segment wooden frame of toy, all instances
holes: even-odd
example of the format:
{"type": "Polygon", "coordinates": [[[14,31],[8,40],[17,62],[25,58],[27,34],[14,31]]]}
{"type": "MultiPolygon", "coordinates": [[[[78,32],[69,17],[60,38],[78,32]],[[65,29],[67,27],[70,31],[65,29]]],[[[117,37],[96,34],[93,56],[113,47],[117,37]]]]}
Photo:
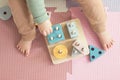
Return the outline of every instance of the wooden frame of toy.
{"type": "Polygon", "coordinates": [[[52,33],[46,37],[46,42],[49,52],[50,56],[52,60],[53,64],[57,64],[65,62],[77,57],[81,57],[89,54],[89,50],[87,42],[85,38],[83,30],[80,22],[79,19],[72,19],[74,20],[70,20],[59,24],[56,24],[52,26],[53,30],[53,33],[52,33]]]}

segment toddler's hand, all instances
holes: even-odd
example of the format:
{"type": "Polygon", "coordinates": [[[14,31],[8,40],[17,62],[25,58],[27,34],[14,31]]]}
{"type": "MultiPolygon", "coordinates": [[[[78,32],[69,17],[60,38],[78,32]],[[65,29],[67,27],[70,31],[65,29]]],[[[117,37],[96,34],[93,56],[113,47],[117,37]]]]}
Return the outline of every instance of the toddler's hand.
{"type": "Polygon", "coordinates": [[[41,33],[42,34],[45,36],[46,36],[51,33],[52,33],[52,25],[50,20],[49,19],[47,20],[41,24],[38,25],[39,30],[41,33]]]}

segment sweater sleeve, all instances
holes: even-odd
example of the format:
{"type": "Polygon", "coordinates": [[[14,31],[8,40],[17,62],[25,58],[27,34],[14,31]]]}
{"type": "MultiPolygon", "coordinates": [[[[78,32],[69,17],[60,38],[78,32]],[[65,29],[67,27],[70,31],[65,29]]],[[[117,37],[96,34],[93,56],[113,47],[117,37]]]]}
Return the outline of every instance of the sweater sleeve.
{"type": "Polygon", "coordinates": [[[32,14],[33,16],[34,22],[38,24],[42,23],[43,22],[49,18],[46,11],[45,6],[44,0],[26,0],[28,8],[32,14]]]}

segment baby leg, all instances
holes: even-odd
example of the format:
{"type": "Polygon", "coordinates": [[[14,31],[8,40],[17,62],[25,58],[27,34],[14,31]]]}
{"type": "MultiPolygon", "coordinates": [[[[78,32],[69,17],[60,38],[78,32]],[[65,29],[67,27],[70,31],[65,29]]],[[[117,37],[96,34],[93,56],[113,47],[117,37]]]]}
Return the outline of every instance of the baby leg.
{"type": "Polygon", "coordinates": [[[103,0],[78,0],[80,4],[83,9],[83,11],[87,18],[90,23],[91,27],[93,30],[97,35],[102,45],[105,50],[109,49],[113,44],[113,40],[109,34],[106,29],[106,15],[102,1],[103,0]]]}
{"type": "Polygon", "coordinates": [[[50,19],[47,14],[46,7],[45,9],[45,4],[44,0],[26,0],[28,7],[33,16],[34,21],[38,27],[39,31],[45,36],[46,36],[52,32],[52,28],[51,27],[52,25],[50,19]]]}
{"type": "Polygon", "coordinates": [[[32,42],[35,37],[36,34],[34,25],[32,17],[29,12],[27,8],[26,1],[27,0],[9,0],[9,6],[10,6],[14,21],[16,24],[18,31],[21,35],[21,39],[17,46],[17,47],[23,54],[28,55],[31,47],[32,42]]]}

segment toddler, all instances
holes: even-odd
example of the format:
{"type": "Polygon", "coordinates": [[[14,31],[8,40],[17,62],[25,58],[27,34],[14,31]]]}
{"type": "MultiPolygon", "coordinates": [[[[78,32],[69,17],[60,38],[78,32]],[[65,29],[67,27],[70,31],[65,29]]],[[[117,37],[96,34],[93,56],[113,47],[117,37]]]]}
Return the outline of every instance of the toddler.
{"type": "MultiPolygon", "coordinates": [[[[36,29],[35,24],[37,24],[37,26],[41,34],[44,34],[42,35],[46,36],[51,33],[52,33],[52,29],[51,27],[52,25],[50,20],[47,14],[45,7],[44,0],[9,0],[9,6],[11,9],[11,10],[15,24],[16,24],[18,31],[21,35],[21,39],[18,44],[17,46],[18,50],[20,50],[22,54],[26,55],[27,56],[29,55],[32,42],[35,38],[36,34],[35,27],[36,29]]],[[[83,9],[83,11],[90,23],[92,29],[94,30],[98,37],[103,47],[103,49],[107,50],[108,49],[113,45],[113,40],[106,30],[106,16],[103,5],[101,0],[78,0],[78,1],[83,9]]]]}

